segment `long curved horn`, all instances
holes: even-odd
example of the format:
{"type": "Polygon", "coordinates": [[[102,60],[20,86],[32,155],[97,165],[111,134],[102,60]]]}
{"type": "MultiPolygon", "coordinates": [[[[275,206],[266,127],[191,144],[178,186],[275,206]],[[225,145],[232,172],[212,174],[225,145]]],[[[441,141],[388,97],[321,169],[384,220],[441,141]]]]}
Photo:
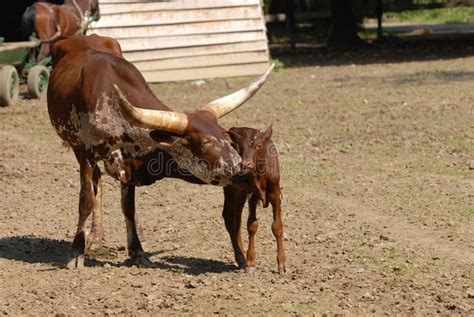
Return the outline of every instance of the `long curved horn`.
{"type": "Polygon", "coordinates": [[[266,81],[270,73],[274,67],[273,63],[264,74],[254,82],[247,87],[239,90],[229,95],[220,98],[215,100],[204,106],[201,110],[206,110],[212,112],[218,119],[236,109],[244,103],[254,95],[263,85],[266,81]]]}
{"type": "Polygon", "coordinates": [[[145,128],[159,130],[181,134],[183,133],[188,125],[188,119],[186,114],[178,112],[146,109],[138,108],[132,105],[126,98],[118,87],[114,84],[114,88],[117,94],[120,109],[125,118],[133,124],[140,127],[145,128]]]}

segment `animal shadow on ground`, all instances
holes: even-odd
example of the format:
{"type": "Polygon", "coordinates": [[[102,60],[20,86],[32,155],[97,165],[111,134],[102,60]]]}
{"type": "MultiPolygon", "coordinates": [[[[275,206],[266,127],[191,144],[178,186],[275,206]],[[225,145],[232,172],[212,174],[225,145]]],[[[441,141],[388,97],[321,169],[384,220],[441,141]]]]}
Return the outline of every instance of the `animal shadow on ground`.
{"type": "MultiPolygon", "coordinates": [[[[64,267],[71,247],[71,243],[64,240],[57,240],[29,235],[27,236],[13,236],[0,238],[0,258],[1,258],[29,263],[38,263],[51,264],[56,267],[64,267]]],[[[90,267],[101,266],[106,262],[101,262],[94,259],[85,258],[85,265],[90,267]]]]}
{"type": "MultiPolygon", "coordinates": [[[[50,264],[58,268],[64,268],[71,248],[71,242],[29,235],[26,236],[13,236],[0,238],[0,258],[28,263],[32,264],[37,263],[50,264]]],[[[198,275],[208,273],[220,273],[232,271],[238,269],[235,265],[213,260],[189,257],[177,256],[166,256],[159,258],[159,262],[154,262],[157,269],[169,270],[175,272],[180,272],[192,275],[198,275]]],[[[85,266],[90,267],[101,267],[109,261],[100,261],[90,257],[86,256],[85,261],[85,266]]],[[[106,255],[114,250],[102,247],[102,251],[92,251],[93,257],[99,255],[106,255]]],[[[130,267],[134,264],[128,259],[120,263],[112,264],[112,266],[117,267],[126,266],[130,267]]],[[[147,254],[150,256],[159,255],[166,251],[155,251],[147,254]]]]}
{"type": "Polygon", "coordinates": [[[227,272],[234,271],[238,269],[235,265],[214,260],[191,257],[183,256],[166,256],[160,258],[160,262],[154,262],[160,268],[167,269],[171,271],[183,273],[196,276],[207,273],[222,273],[227,272]]]}

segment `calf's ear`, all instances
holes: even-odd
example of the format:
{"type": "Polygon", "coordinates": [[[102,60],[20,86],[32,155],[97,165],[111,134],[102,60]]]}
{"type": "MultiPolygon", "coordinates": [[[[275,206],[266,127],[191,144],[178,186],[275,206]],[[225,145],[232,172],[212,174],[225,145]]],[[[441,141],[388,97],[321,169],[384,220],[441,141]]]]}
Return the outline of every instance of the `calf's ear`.
{"type": "Polygon", "coordinates": [[[234,149],[241,154],[240,144],[241,142],[241,135],[240,135],[231,129],[230,131],[224,132],[224,138],[229,141],[229,142],[234,149]]]}
{"type": "Polygon", "coordinates": [[[234,141],[231,136],[229,132],[223,132],[223,136],[225,140],[232,144],[234,143],[234,141]]]}
{"type": "Polygon", "coordinates": [[[224,133],[224,138],[226,135],[227,134],[229,138],[230,138],[232,142],[237,143],[241,140],[241,135],[236,132],[236,131],[231,128],[231,129],[224,133]]]}
{"type": "Polygon", "coordinates": [[[267,141],[271,138],[272,134],[272,124],[270,124],[268,128],[264,131],[264,139],[267,141]]]}

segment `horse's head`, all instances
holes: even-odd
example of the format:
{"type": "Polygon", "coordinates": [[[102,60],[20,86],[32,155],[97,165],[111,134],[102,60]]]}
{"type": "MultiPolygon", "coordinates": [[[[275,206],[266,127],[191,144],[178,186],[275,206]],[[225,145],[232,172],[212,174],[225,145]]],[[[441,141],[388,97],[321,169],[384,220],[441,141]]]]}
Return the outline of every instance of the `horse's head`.
{"type": "Polygon", "coordinates": [[[99,0],[88,0],[88,1],[90,16],[95,18],[93,19],[97,22],[100,18],[100,13],[99,4],[99,0]]]}
{"type": "Polygon", "coordinates": [[[99,4],[99,0],[65,0],[63,4],[77,8],[80,10],[82,15],[86,15],[86,12],[89,17],[93,17],[95,21],[99,20],[100,16],[99,4]]]}

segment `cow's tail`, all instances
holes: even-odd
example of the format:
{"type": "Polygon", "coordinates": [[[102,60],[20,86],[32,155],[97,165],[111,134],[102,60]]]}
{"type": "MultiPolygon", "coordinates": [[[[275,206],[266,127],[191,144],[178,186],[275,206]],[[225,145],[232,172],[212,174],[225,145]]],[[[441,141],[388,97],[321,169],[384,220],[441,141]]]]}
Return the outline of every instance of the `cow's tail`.
{"type": "Polygon", "coordinates": [[[32,5],[28,7],[27,8],[23,14],[21,24],[21,29],[22,33],[25,38],[25,39],[29,40],[32,35],[37,33],[36,32],[35,24],[36,14],[36,5],[32,5]]]}

